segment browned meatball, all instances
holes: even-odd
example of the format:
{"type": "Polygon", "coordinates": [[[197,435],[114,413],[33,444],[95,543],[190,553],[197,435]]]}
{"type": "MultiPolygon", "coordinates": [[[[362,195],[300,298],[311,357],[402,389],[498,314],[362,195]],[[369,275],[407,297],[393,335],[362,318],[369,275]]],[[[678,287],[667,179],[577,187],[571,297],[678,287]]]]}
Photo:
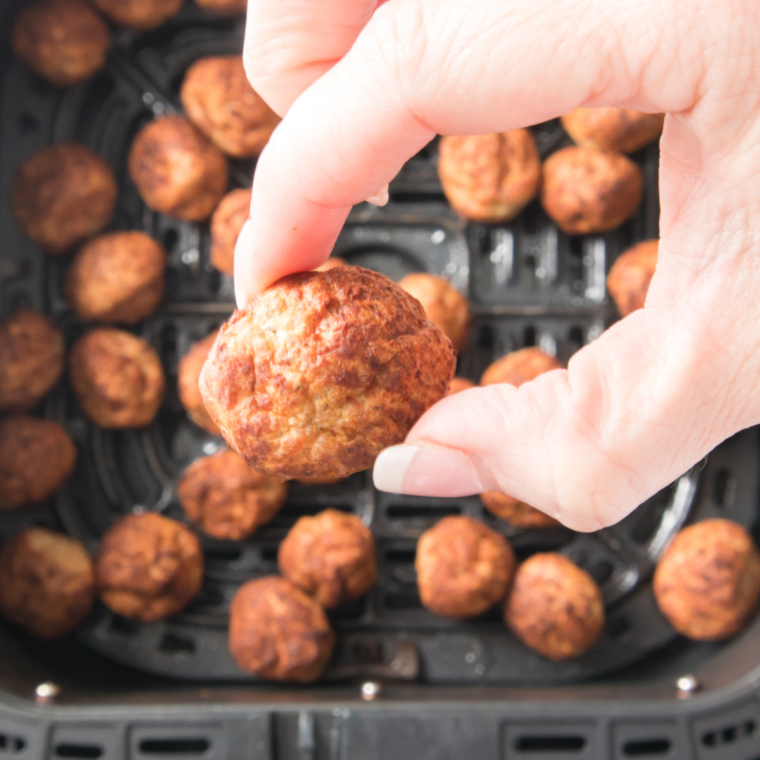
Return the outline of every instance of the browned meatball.
{"type": "Polygon", "coordinates": [[[40,638],[52,639],[65,635],[79,625],[91,611],[95,598],[94,570],[92,561],[81,542],[64,535],[36,526],[23,532],[0,549],[0,613],[40,638]]]}
{"type": "Polygon", "coordinates": [[[445,517],[432,528],[423,533],[418,542],[415,564],[418,586],[422,604],[436,614],[458,619],[476,616],[484,612],[506,596],[516,564],[514,553],[506,539],[483,524],[467,516],[445,517]]]}
{"type": "Polygon", "coordinates": [[[658,564],[654,576],[654,592],[660,610],[679,633],[696,640],[711,641],[723,639],[740,631],[754,614],[760,599],[760,555],[749,533],[739,525],[726,519],[709,519],[686,528],[679,533],[658,564]]]}
{"type": "Polygon", "coordinates": [[[460,377],[454,377],[450,383],[449,390],[446,397],[451,396],[466,390],[477,387],[473,382],[466,378],[460,377]]]}
{"type": "Polygon", "coordinates": [[[515,635],[527,645],[546,657],[556,661],[577,657],[587,651],[599,638],[606,622],[601,590],[591,576],[562,555],[553,553],[535,554],[518,567],[512,588],[505,605],[505,621],[515,635]]]}
{"type": "Polygon", "coordinates": [[[222,540],[240,540],[252,534],[262,525],[272,520],[280,509],[287,495],[287,486],[278,480],[254,471],[233,451],[225,450],[219,453],[199,459],[188,467],[178,485],[178,496],[187,517],[207,534],[222,540]]]}
{"type": "Polygon", "coordinates": [[[567,147],[551,155],[544,164],[544,183],[541,196],[541,201],[547,213],[566,234],[574,235],[603,232],[616,228],[630,217],[641,202],[643,191],[643,177],[639,167],[622,154],[597,150],[593,148],[567,147]]]}
{"type": "Polygon", "coordinates": [[[101,231],[112,219],[115,208],[118,190],[112,171],[105,161],[82,145],[74,143],[52,145],[43,149],[22,163],[15,172],[13,179],[11,203],[17,223],[26,234],[49,253],[60,254],[77,244],[101,231]]]}
{"type": "Polygon", "coordinates": [[[115,524],[103,537],[96,560],[96,578],[99,594],[103,603],[116,614],[145,621],[153,621],[173,615],[183,609],[199,592],[203,577],[203,553],[197,536],[178,522],[155,513],[128,515],[115,524]]]}
{"type": "Polygon", "coordinates": [[[525,503],[498,491],[490,491],[480,495],[486,509],[492,514],[516,527],[531,529],[536,528],[554,527],[560,525],[558,521],[541,511],[532,507],[525,503]]]}
{"type": "Polygon", "coordinates": [[[515,217],[538,193],[541,181],[541,163],[533,135],[526,128],[491,135],[442,137],[440,141],[438,169],[444,191],[453,208],[460,214],[469,219],[486,222],[506,221],[515,217]]]}
{"type": "Polygon", "coordinates": [[[83,320],[106,322],[136,323],[153,312],[162,298],[165,288],[164,275],[167,259],[164,249],[148,235],[134,230],[103,235],[86,243],[75,256],[67,272],[65,282],[65,294],[75,313],[83,320]]]}
{"type": "Polygon", "coordinates": [[[182,104],[190,121],[225,153],[237,158],[253,157],[259,154],[268,141],[280,118],[251,87],[244,69],[242,56],[202,57],[187,70],[180,92],[182,104]]]}
{"type": "Polygon", "coordinates": [[[142,199],[152,210],[181,219],[192,221],[204,221],[210,216],[225,194],[228,181],[228,164],[225,155],[185,119],[179,116],[170,116],[147,124],[136,136],[129,154],[128,169],[142,199]]]}
{"type": "Polygon", "coordinates": [[[178,375],[178,389],[180,401],[194,423],[213,435],[220,435],[220,431],[210,416],[202,399],[199,384],[200,374],[218,333],[217,329],[204,339],[195,343],[190,350],[179,362],[178,375]]]}
{"type": "Polygon", "coordinates": [[[429,273],[413,273],[402,278],[398,284],[420,302],[425,310],[427,317],[448,336],[457,352],[461,352],[466,348],[472,321],[468,300],[444,278],[429,273]]]}
{"type": "Polygon", "coordinates": [[[318,679],[331,656],[335,643],[335,636],[322,607],[288,581],[277,577],[267,577],[245,583],[238,591],[231,604],[229,635],[229,649],[242,669],[267,679],[307,683],[318,679]]]}
{"type": "Polygon", "coordinates": [[[644,307],[650,283],[657,265],[659,244],[659,240],[648,240],[637,244],[620,255],[611,268],[607,278],[607,290],[617,305],[620,315],[624,317],[636,310],[644,307]]]}
{"type": "Polygon", "coordinates": [[[183,0],[91,0],[98,9],[117,23],[126,26],[141,29],[152,29],[161,25],[177,12],[182,5],[183,0]]]}
{"type": "Polygon", "coordinates": [[[220,332],[202,372],[199,386],[206,406],[227,442],[256,470],[283,479],[315,476],[340,477],[368,468],[383,448],[402,441],[421,414],[446,394],[455,366],[455,354],[449,339],[425,317],[421,304],[383,275],[358,267],[344,267],[322,272],[301,273],[285,277],[233,315],[220,332]]]}
{"type": "Polygon", "coordinates": [[[575,143],[581,146],[596,148],[602,150],[632,153],[660,136],[664,122],[664,114],[648,114],[632,110],[613,107],[593,108],[582,108],[578,107],[561,118],[561,123],[575,143]]]}
{"type": "Polygon", "coordinates": [[[377,578],[374,538],[368,528],[363,525],[360,517],[333,509],[328,509],[312,517],[306,516],[299,519],[280,545],[278,559],[280,571],[285,578],[327,608],[354,601],[366,594],[377,578]]]}
{"type": "Polygon", "coordinates": [[[111,43],[110,33],[107,26],[84,0],[34,0],[21,7],[15,17],[11,31],[11,44],[14,52],[27,66],[56,86],[68,87],[87,79],[104,66],[111,43]]]}
{"type": "Polygon", "coordinates": [[[166,384],[159,356],[145,340],[124,331],[108,328],[101,328],[89,332],[75,343],[69,355],[69,373],[71,384],[80,406],[91,421],[104,428],[119,429],[145,426],[153,420],[163,399],[166,384]]]}
{"type": "Polygon", "coordinates": [[[211,223],[211,263],[220,271],[231,276],[234,274],[234,253],[237,240],[243,225],[250,215],[251,189],[236,189],[227,194],[222,200],[212,216],[211,223]]]}
{"type": "Polygon", "coordinates": [[[198,6],[206,10],[222,15],[235,15],[245,13],[247,8],[247,0],[195,0],[198,6]]]}
{"type": "Polygon", "coordinates": [[[11,418],[0,423],[0,509],[14,509],[46,500],[65,482],[73,471],[77,456],[76,447],[66,431],[55,422],[22,416],[11,418]]]}
{"type": "Polygon", "coordinates": [[[0,323],[0,411],[23,411],[34,407],[58,381],[63,371],[64,349],[63,336],[48,317],[38,312],[23,309],[0,323]]]}
{"type": "Polygon", "coordinates": [[[537,347],[528,347],[508,354],[490,365],[486,370],[481,378],[481,385],[485,386],[499,383],[505,383],[518,387],[549,371],[562,368],[562,364],[554,357],[550,356],[537,347]]]}

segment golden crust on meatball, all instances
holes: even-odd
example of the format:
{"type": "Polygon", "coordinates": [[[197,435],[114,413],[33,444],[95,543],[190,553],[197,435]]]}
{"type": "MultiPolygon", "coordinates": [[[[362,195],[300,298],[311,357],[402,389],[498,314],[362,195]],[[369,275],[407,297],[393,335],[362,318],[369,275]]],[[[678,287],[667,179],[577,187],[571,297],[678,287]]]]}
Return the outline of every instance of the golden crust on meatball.
{"type": "Polygon", "coordinates": [[[588,148],[572,146],[558,151],[550,156],[544,164],[544,183],[541,195],[541,201],[546,212],[565,233],[572,235],[604,232],[616,228],[633,215],[643,197],[643,178],[640,168],[623,154],[588,148]]]}
{"type": "Polygon", "coordinates": [[[53,639],[67,634],[79,625],[91,611],[95,598],[94,570],[92,560],[80,542],[65,535],[33,526],[0,548],[0,613],[40,638],[53,639]]]}
{"type": "Polygon", "coordinates": [[[469,516],[453,516],[444,518],[432,528],[423,533],[418,542],[415,563],[420,598],[425,607],[438,615],[459,619],[476,616],[484,612],[505,597],[517,562],[511,547],[504,537],[469,516]]]}
{"type": "Polygon", "coordinates": [[[327,261],[315,269],[314,271],[324,272],[334,268],[351,266],[347,261],[342,258],[338,257],[330,257],[327,261]]]}
{"type": "Polygon", "coordinates": [[[129,173],[145,203],[153,210],[184,220],[203,221],[209,218],[226,192],[228,180],[228,163],[223,153],[188,121],[181,116],[170,116],[149,123],[138,132],[131,147],[128,160],[129,173]]]}
{"type": "Polygon", "coordinates": [[[467,378],[459,377],[455,377],[450,381],[449,390],[446,397],[451,396],[478,386],[467,378]]]}
{"type": "Polygon", "coordinates": [[[550,356],[537,347],[530,347],[511,352],[493,363],[486,369],[481,378],[480,386],[485,386],[500,383],[505,383],[518,387],[549,371],[563,368],[562,364],[554,357],[550,356]]]}
{"type": "Polygon", "coordinates": [[[528,646],[548,658],[556,661],[578,657],[595,644],[601,634],[605,623],[604,605],[600,589],[591,576],[562,555],[554,553],[535,554],[519,566],[515,575],[513,585],[505,606],[505,621],[514,634],[528,646]]]}
{"type": "Polygon", "coordinates": [[[77,457],[77,449],[67,432],[58,424],[52,421],[20,416],[0,422],[0,509],[14,509],[45,501],[67,480],[74,468],[77,457]]]}
{"type": "Polygon", "coordinates": [[[340,477],[368,468],[383,448],[401,442],[421,414],[446,394],[455,366],[455,353],[447,337],[426,318],[420,304],[385,276],[356,266],[321,272],[300,273],[283,278],[237,313],[223,326],[201,374],[200,387],[206,406],[228,444],[258,471],[283,479],[317,476],[340,477]]]}
{"type": "Polygon", "coordinates": [[[30,310],[20,310],[0,323],[0,412],[17,412],[32,408],[56,385],[63,371],[64,351],[63,336],[48,317],[41,313],[30,310]]]}
{"type": "Polygon", "coordinates": [[[213,435],[220,435],[220,431],[210,416],[203,401],[199,386],[199,380],[201,372],[219,331],[215,330],[205,338],[193,344],[187,354],[180,360],[178,370],[178,392],[180,401],[194,423],[213,435]]]}
{"type": "Polygon", "coordinates": [[[247,6],[247,0],[196,0],[197,5],[205,10],[222,15],[238,15],[246,12],[247,6]]]}
{"type": "Polygon", "coordinates": [[[583,147],[591,147],[601,150],[631,153],[646,145],[660,136],[664,122],[665,114],[648,114],[633,110],[613,107],[591,108],[578,107],[561,118],[562,125],[575,143],[583,147]]]}
{"type": "Polygon", "coordinates": [[[50,146],[41,150],[22,163],[16,170],[13,178],[11,204],[15,218],[21,230],[50,254],[60,254],[86,239],[100,232],[111,220],[114,213],[118,192],[114,175],[106,162],[83,145],[72,143],[64,143],[50,146]]]}
{"type": "Polygon", "coordinates": [[[215,210],[211,219],[211,263],[220,271],[233,277],[234,271],[234,253],[237,240],[245,221],[249,218],[252,192],[250,189],[236,189],[226,195],[215,210]]]}
{"type": "Polygon", "coordinates": [[[10,36],[13,51],[28,67],[57,87],[69,87],[87,79],[103,67],[112,40],[107,26],[84,0],[34,0],[23,5],[14,18],[10,36]]]}
{"type": "Polygon", "coordinates": [[[283,577],[314,598],[324,607],[329,608],[354,601],[365,595],[375,582],[377,575],[374,538],[358,516],[333,509],[328,509],[314,516],[304,516],[299,519],[280,545],[278,556],[278,564],[283,577]]]}
{"type": "Polygon", "coordinates": [[[622,317],[626,316],[636,310],[644,307],[650,283],[655,272],[658,258],[659,240],[648,240],[636,244],[619,256],[611,268],[607,278],[607,290],[615,302],[622,317]]]}
{"type": "Polygon", "coordinates": [[[543,512],[499,491],[490,491],[479,495],[485,508],[492,514],[516,527],[529,529],[559,526],[559,522],[543,512]]]}
{"type": "Polygon", "coordinates": [[[477,221],[490,222],[507,221],[515,217],[538,193],[541,182],[541,163],[533,136],[528,129],[517,129],[490,135],[442,137],[439,144],[439,160],[438,169],[444,191],[453,208],[463,217],[477,221]]]}
{"type": "Polygon", "coordinates": [[[675,629],[683,635],[696,640],[713,641],[723,639],[740,631],[754,614],[760,599],[760,555],[750,535],[742,526],[726,519],[710,519],[685,528],[676,537],[661,559],[655,571],[653,588],[659,608],[675,629]]]}
{"type": "Polygon", "coordinates": [[[461,353],[466,347],[470,332],[472,319],[468,301],[448,280],[432,274],[424,273],[412,273],[402,278],[398,284],[420,302],[425,310],[427,317],[449,337],[456,351],[461,353]]]}
{"type": "Polygon", "coordinates": [[[187,468],[178,485],[178,497],[187,517],[205,533],[222,540],[240,540],[252,534],[261,526],[273,519],[284,503],[287,493],[287,486],[282,482],[253,470],[233,451],[226,450],[197,460],[187,468]]]}
{"type": "Polygon", "coordinates": [[[223,56],[198,59],[187,71],[180,92],[183,107],[190,121],[225,153],[237,158],[256,157],[267,143],[280,118],[252,88],[245,73],[242,56],[223,56]]]}
{"type": "Polygon", "coordinates": [[[158,27],[178,12],[184,0],[92,0],[93,4],[103,13],[117,23],[126,26],[146,30],[158,27]]]}
{"type": "Polygon", "coordinates": [[[165,290],[164,273],[167,262],[167,256],[162,246],[146,234],[134,230],[103,235],[85,243],[75,256],[66,274],[64,289],[66,297],[76,314],[83,320],[133,324],[148,316],[157,308],[165,290]]]}
{"type": "Polygon", "coordinates": [[[185,607],[198,593],[202,583],[204,566],[201,545],[196,535],[180,523],[155,513],[130,514],[115,524],[103,537],[96,560],[96,575],[98,591],[102,602],[116,614],[145,621],[154,621],[174,615],[185,607]]]}
{"type": "Polygon", "coordinates": [[[245,583],[238,591],[231,604],[229,635],[229,649],[241,668],[266,679],[306,683],[312,682],[319,678],[331,656],[335,643],[335,635],[321,606],[288,581],[277,577],[267,577],[245,583]]]}
{"type": "Polygon", "coordinates": [[[87,333],[74,344],[69,355],[69,375],[72,387],[80,406],[91,421],[104,428],[119,429],[145,426],[153,420],[162,402],[165,390],[163,369],[157,353],[146,341],[125,331],[109,328],[99,328],[87,333]]]}

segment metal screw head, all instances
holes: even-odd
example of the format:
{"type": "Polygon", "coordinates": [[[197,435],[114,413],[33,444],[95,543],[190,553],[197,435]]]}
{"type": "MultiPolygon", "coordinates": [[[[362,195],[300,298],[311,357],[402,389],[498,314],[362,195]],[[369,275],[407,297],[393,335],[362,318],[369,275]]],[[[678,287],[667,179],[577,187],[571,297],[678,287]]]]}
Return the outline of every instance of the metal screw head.
{"type": "Polygon", "coordinates": [[[49,681],[38,685],[35,690],[35,698],[38,703],[48,703],[54,701],[61,691],[61,687],[57,684],[49,681]]]}
{"type": "Polygon", "coordinates": [[[687,674],[678,678],[676,684],[680,698],[685,698],[690,696],[700,689],[701,685],[697,678],[691,674],[687,674]]]}
{"type": "Polygon", "coordinates": [[[369,681],[362,684],[361,689],[361,695],[363,700],[368,701],[372,701],[381,695],[382,691],[382,686],[379,682],[369,681]]]}

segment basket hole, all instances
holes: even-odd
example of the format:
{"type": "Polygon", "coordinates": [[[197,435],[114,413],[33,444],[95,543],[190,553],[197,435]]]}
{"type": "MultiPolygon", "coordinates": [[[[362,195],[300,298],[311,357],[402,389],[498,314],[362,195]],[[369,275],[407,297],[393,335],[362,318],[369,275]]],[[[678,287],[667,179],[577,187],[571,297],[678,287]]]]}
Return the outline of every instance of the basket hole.
{"type": "Polygon", "coordinates": [[[177,348],[177,333],[176,328],[172,325],[167,325],[161,335],[161,352],[163,356],[174,355],[177,348]]]}
{"type": "Polygon", "coordinates": [[[139,620],[126,618],[114,614],[109,625],[111,630],[122,635],[135,635],[141,628],[141,624],[139,620]]]}
{"type": "Polygon", "coordinates": [[[99,758],[103,755],[103,751],[102,747],[95,745],[65,744],[60,744],[55,747],[55,757],[64,758],[94,759],[99,758]]]}
{"type": "Polygon", "coordinates": [[[602,585],[608,581],[612,575],[614,569],[612,564],[605,560],[598,563],[591,569],[590,573],[599,585],[602,585]]]}
{"type": "Polygon", "coordinates": [[[209,272],[209,287],[212,292],[218,294],[221,288],[221,274],[217,269],[213,269],[213,270],[209,272]]]}
{"type": "Polygon", "coordinates": [[[628,618],[624,617],[618,617],[609,621],[607,629],[609,638],[613,641],[619,639],[627,633],[630,629],[630,622],[628,618]]]}
{"type": "Polygon", "coordinates": [[[418,609],[422,606],[419,595],[411,592],[403,593],[388,594],[385,599],[385,607],[390,610],[401,610],[418,609]]]}
{"type": "Polygon", "coordinates": [[[530,206],[523,213],[523,229],[525,233],[532,235],[537,234],[540,228],[540,222],[536,207],[530,206]]]}
{"type": "Polygon", "coordinates": [[[439,506],[411,505],[395,505],[387,507],[387,517],[392,520],[417,519],[423,518],[432,519],[439,519],[446,516],[453,516],[462,514],[460,506],[439,506]]]}
{"type": "Polygon", "coordinates": [[[580,258],[583,254],[583,238],[579,236],[570,236],[569,241],[569,249],[571,254],[580,258]]]}
{"type": "Polygon", "coordinates": [[[515,749],[524,752],[580,752],[586,747],[586,739],[581,736],[559,736],[525,736],[517,738],[515,742],[515,749]]]}
{"type": "Polygon", "coordinates": [[[19,118],[18,123],[19,130],[22,136],[27,136],[39,129],[40,125],[36,117],[28,113],[22,113],[19,118]]]}
{"type": "Polygon", "coordinates": [[[630,757],[639,757],[664,755],[670,752],[671,746],[670,740],[662,738],[660,739],[652,739],[632,741],[627,742],[623,748],[623,755],[630,757]]]}
{"type": "Polygon", "coordinates": [[[140,742],[139,747],[139,751],[145,754],[152,755],[203,755],[210,749],[211,744],[207,739],[197,738],[179,738],[175,739],[146,739],[140,742]]]}
{"type": "Polygon", "coordinates": [[[568,334],[568,341],[577,346],[576,350],[580,349],[584,344],[584,339],[583,332],[581,328],[577,326],[571,328],[568,334]]]}
{"type": "Polygon", "coordinates": [[[374,640],[362,640],[355,643],[353,649],[356,660],[362,664],[375,664],[382,663],[383,659],[383,648],[381,642],[374,640]]]}
{"type": "Polygon", "coordinates": [[[4,734],[0,734],[0,751],[11,753],[21,753],[26,747],[26,740],[20,737],[12,736],[4,734]]]}
{"type": "Polygon", "coordinates": [[[239,560],[242,555],[242,549],[235,547],[214,546],[205,548],[205,556],[218,560],[233,562],[239,560]]]}
{"type": "Polygon", "coordinates": [[[278,547],[274,546],[270,547],[264,547],[260,549],[262,561],[269,563],[273,563],[277,562],[278,556],[278,547]]]}
{"type": "Polygon", "coordinates": [[[494,336],[492,328],[489,326],[482,326],[478,333],[478,345],[483,348],[492,349],[494,345],[494,336]]]}
{"type": "Polygon", "coordinates": [[[412,564],[415,562],[416,554],[415,550],[399,550],[390,550],[385,553],[385,558],[388,563],[399,564],[412,564]]]}
{"type": "Polygon", "coordinates": [[[725,509],[730,508],[734,500],[736,492],[736,479],[732,472],[727,468],[721,468],[715,474],[713,480],[713,500],[720,508],[725,509]]]}
{"type": "Polygon", "coordinates": [[[190,654],[195,653],[195,642],[191,639],[175,635],[167,632],[162,638],[158,646],[159,651],[171,654],[184,653],[190,654]]]}
{"type": "Polygon", "coordinates": [[[163,239],[164,247],[167,253],[171,253],[177,245],[179,237],[177,231],[174,229],[168,229],[164,234],[163,239]]]}
{"type": "Polygon", "coordinates": [[[529,326],[525,328],[523,335],[523,342],[526,347],[531,347],[536,345],[536,330],[534,326],[529,326]]]}

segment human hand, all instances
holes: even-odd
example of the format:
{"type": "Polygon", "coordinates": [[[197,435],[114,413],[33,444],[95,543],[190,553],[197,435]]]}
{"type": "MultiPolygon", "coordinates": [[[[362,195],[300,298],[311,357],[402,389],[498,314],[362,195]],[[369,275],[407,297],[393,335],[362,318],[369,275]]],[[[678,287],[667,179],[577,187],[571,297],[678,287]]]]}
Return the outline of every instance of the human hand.
{"type": "Polygon", "coordinates": [[[249,0],[245,61],[254,88],[284,117],[258,162],[250,217],[236,250],[236,291],[239,305],[283,275],[313,268],[326,260],[351,207],[375,193],[436,134],[493,133],[545,121],[577,107],[617,106],[668,114],[661,143],[660,190],[662,209],[659,260],[645,309],[633,313],[573,356],[566,371],[551,372],[517,389],[505,384],[468,390],[439,402],[420,419],[403,445],[383,451],[375,464],[375,481],[380,489],[435,496],[458,496],[499,489],[546,512],[573,528],[586,531],[615,523],[738,430],[760,422],[760,297],[760,47],[760,6],[753,0],[615,0],[393,0],[377,10],[378,0],[249,0]]]}

